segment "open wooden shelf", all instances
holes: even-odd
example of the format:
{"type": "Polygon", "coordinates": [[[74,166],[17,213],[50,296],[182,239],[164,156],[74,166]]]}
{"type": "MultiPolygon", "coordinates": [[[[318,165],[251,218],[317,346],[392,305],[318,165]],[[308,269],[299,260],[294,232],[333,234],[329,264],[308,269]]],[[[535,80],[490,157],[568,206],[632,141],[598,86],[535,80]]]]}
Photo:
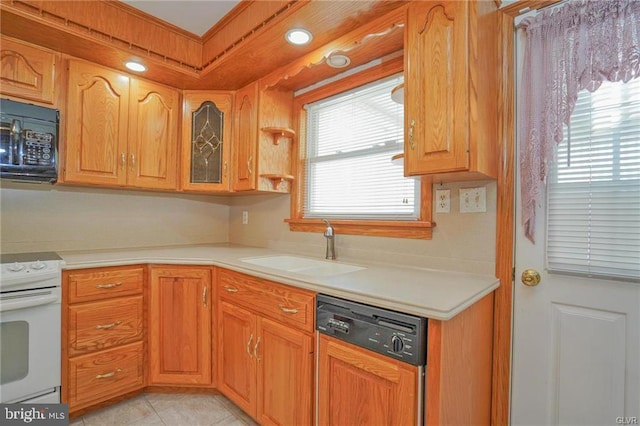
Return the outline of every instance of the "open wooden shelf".
{"type": "Polygon", "coordinates": [[[293,175],[285,174],[260,174],[260,177],[262,177],[266,178],[270,180],[273,186],[273,189],[276,190],[281,183],[286,180],[291,181],[295,180],[293,175]]]}
{"type": "Polygon", "coordinates": [[[271,134],[273,138],[274,145],[278,145],[280,137],[291,138],[295,137],[295,132],[293,129],[284,127],[264,127],[260,130],[271,134]]]}

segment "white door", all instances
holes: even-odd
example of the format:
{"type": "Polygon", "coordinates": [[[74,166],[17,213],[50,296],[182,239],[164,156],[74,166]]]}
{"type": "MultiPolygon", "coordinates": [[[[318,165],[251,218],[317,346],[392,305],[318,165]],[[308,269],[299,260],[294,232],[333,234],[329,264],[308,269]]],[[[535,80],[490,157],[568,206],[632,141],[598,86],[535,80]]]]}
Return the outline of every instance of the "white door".
{"type": "Polygon", "coordinates": [[[640,284],[551,273],[545,269],[546,205],[539,205],[536,224],[537,240],[535,245],[525,238],[520,222],[519,193],[516,198],[516,237],[512,371],[511,420],[513,425],[600,425],[637,424],[640,420],[640,284]],[[527,268],[538,271],[541,282],[536,286],[525,286],[520,278],[527,268]]]}

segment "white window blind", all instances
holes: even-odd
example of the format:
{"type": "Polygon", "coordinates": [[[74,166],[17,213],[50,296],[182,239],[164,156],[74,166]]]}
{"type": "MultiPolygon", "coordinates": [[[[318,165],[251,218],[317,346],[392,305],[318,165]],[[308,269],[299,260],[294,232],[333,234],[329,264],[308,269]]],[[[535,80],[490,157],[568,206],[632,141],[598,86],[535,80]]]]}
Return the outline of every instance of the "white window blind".
{"type": "Polygon", "coordinates": [[[594,94],[583,90],[580,94],[563,142],[558,148],[557,157],[548,187],[547,266],[550,270],[606,277],[640,279],[640,77],[625,84],[605,82],[594,94]]]}
{"type": "Polygon", "coordinates": [[[307,105],[307,146],[305,186],[306,196],[303,214],[305,218],[368,219],[389,220],[414,220],[419,218],[419,180],[404,178],[402,167],[391,163],[391,156],[403,152],[404,125],[403,120],[403,106],[392,101],[390,97],[391,89],[401,83],[401,76],[375,82],[348,92],[307,105]]]}

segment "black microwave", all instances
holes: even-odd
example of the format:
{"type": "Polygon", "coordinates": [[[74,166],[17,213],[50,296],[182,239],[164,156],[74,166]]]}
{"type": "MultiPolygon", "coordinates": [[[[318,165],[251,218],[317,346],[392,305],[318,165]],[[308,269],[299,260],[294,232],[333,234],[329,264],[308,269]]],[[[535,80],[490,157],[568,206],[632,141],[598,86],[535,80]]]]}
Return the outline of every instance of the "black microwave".
{"type": "Polygon", "coordinates": [[[58,175],[59,110],[4,99],[0,99],[0,178],[16,181],[24,181],[44,183],[55,183],[58,175]]]}

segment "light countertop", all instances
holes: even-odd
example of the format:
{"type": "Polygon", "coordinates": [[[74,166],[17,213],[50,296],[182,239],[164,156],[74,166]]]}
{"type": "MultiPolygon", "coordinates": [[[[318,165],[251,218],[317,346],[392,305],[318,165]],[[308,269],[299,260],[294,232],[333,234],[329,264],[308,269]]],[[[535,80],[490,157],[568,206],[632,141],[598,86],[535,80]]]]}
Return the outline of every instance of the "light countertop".
{"type": "MultiPolygon", "coordinates": [[[[292,255],[268,249],[229,244],[204,245],[73,252],[58,252],[66,264],[65,269],[73,269],[141,264],[213,265],[305,289],[420,316],[441,320],[448,320],[499,287],[499,280],[493,276],[472,274],[421,268],[368,263],[364,261],[344,262],[366,268],[354,272],[325,276],[313,276],[255,265],[241,260],[250,257],[281,255],[292,255]]],[[[320,255],[314,260],[325,260],[320,255]]],[[[343,263],[339,260],[331,262],[343,263]]]]}

